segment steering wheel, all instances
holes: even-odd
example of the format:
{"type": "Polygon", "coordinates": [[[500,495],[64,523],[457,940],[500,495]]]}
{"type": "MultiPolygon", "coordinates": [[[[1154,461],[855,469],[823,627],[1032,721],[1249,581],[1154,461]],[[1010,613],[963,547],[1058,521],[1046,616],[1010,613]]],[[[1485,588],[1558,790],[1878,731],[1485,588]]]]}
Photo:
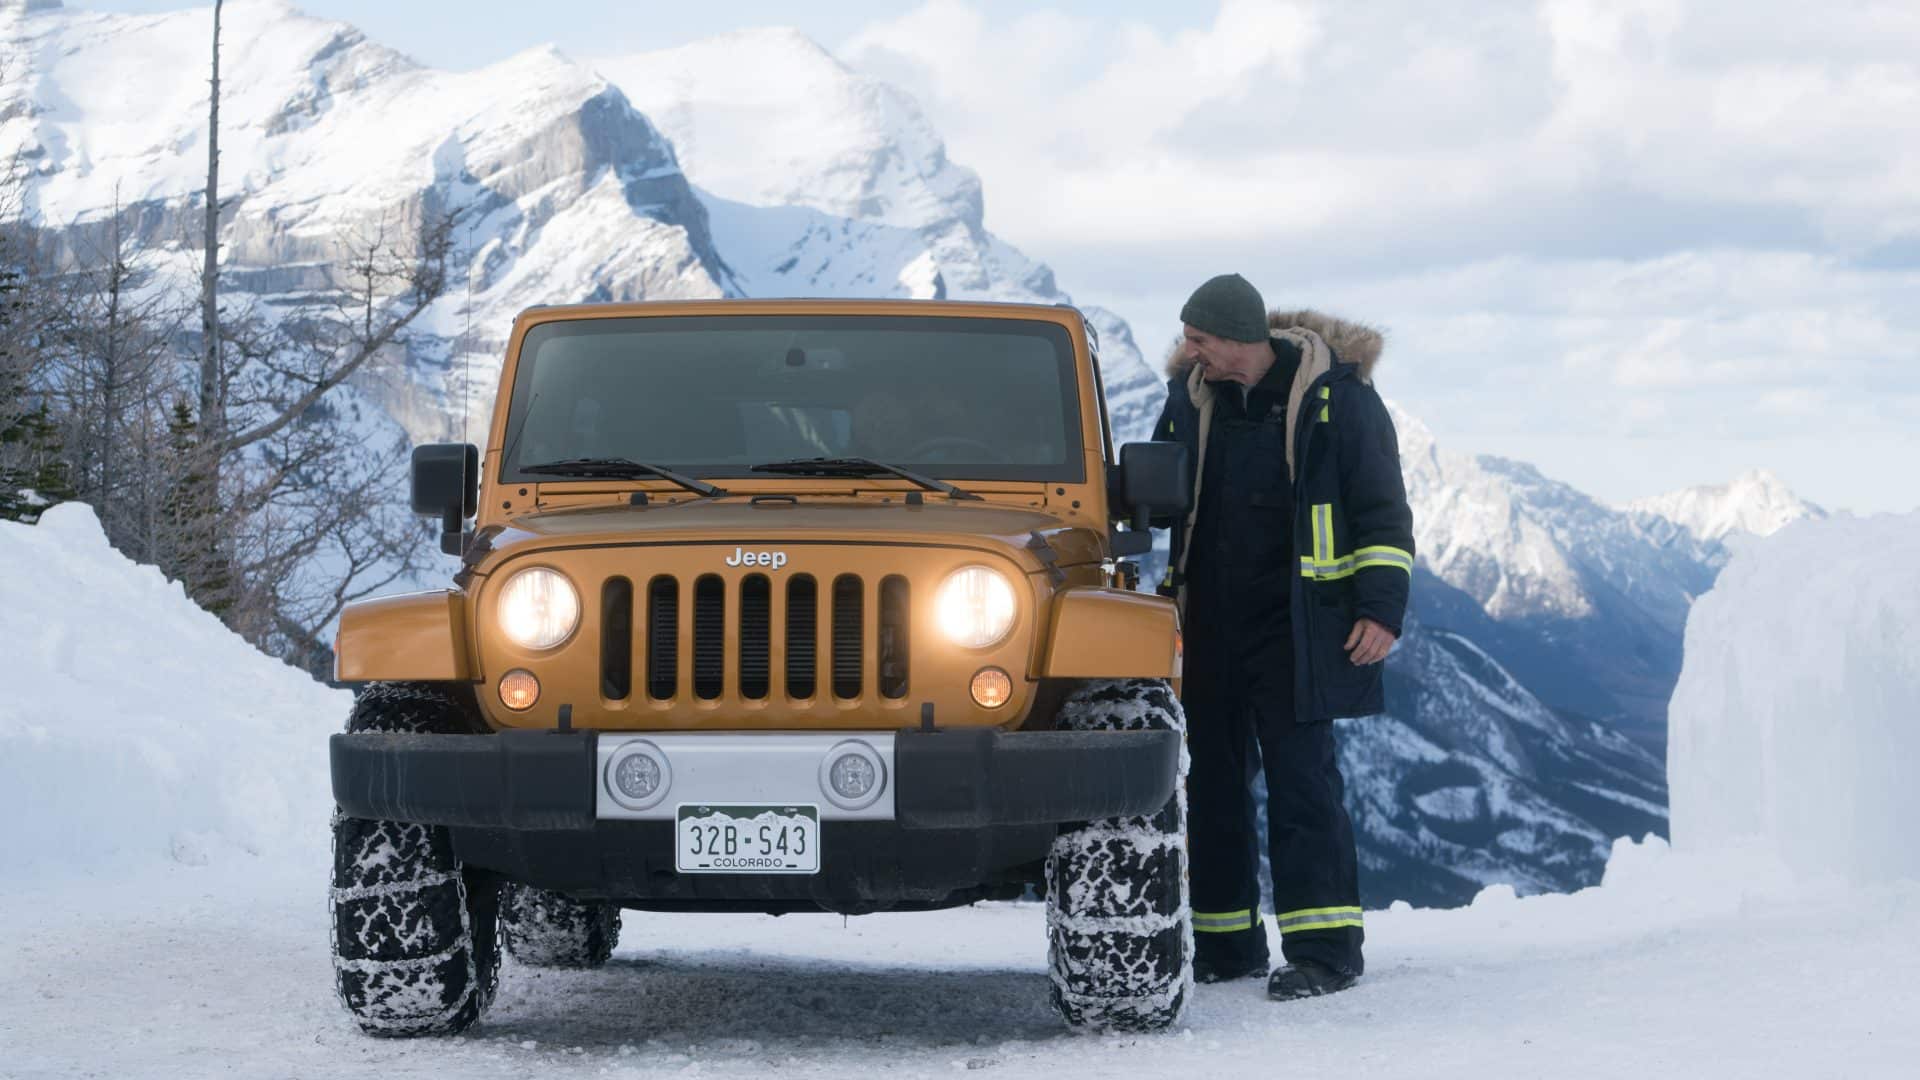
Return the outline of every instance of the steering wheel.
{"type": "Polygon", "coordinates": [[[944,450],[955,449],[978,453],[985,456],[979,458],[964,457],[956,459],[963,463],[978,461],[997,463],[1006,463],[1008,459],[1004,451],[984,441],[965,436],[947,435],[929,438],[910,448],[904,456],[907,461],[919,462],[930,456],[937,456],[944,450]]]}

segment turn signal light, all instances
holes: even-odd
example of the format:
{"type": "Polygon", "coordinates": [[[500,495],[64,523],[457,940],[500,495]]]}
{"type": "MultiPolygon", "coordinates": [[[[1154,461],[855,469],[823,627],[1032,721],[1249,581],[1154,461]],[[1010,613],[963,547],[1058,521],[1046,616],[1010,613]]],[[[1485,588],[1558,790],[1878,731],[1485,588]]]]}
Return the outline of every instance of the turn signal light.
{"type": "Polygon", "coordinates": [[[1011,697],[1012,683],[1007,673],[997,668],[990,667],[979,670],[972,678],[970,688],[972,699],[981,707],[991,709],[1004,705],[1011,697]]]}
{"type": "Polygon", "coordinates": [[[528,671],[516,669],[503,676],[498,687],[499,696],[503,704],[511,710],[518,712],[531,708],[539,698],[540,688],[537,678],[528,671]]]}

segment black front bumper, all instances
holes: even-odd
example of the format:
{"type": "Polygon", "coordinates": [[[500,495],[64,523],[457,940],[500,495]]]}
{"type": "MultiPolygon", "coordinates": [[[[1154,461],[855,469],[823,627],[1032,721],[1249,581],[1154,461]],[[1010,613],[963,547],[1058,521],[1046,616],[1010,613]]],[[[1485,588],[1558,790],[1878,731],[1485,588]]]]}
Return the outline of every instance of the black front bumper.
{"type": "Polygon", "coordinates": [[[1061,823],[1158,812],[1173,795],[1182,741],[1172,731],[1012,732],[961,730],[896,732],[894,745],[895,819],[890,821],[824,821],[821,872],[813,875],[682,875],[675,872],[673,822],[599,820],[596,815],[596,733],[510,732],[481,735],[344,734],[330,739],[332,783],[336,803],[350,816],[450,826],[457,855],[469,864],[498,871],[513,879],[582,896],[618,899],[630,906],[680,910],[826,910],[851,913],[1015,895],[1037,880],[1040,865],[1061,823]]]}
{"type": "MultiPolygon", "coordinates": [[[[1013,732],[962,729],[895,734],[896,825],[903,829],[944,829],[1060,823],[1155,812],[1172,796],[1180,744],[1180,734],[1171,731],[1013,732]]],[[[350,816],[441,825],[530,830],[592,829],[596,819],[596,732],[506,732],[485,735],[341,734],[330,738],[332,785],[336,803],[350,816]]]]}

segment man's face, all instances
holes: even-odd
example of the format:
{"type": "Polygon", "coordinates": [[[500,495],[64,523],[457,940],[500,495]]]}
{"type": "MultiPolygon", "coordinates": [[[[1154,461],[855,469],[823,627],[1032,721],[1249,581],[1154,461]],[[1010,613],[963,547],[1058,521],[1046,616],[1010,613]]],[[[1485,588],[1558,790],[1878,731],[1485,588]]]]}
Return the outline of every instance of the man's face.
{"type": "Polygon", "coordinates": [[[1264,375],[1272,360],[1271,346],[1264,342],[1238,342],[1216,336],[1189,325],[1183,325],[1183,344],[1188,358],[1203,369],[1203,378],[1212,381],[1230,381],[1252,386],[1264,375]]]}

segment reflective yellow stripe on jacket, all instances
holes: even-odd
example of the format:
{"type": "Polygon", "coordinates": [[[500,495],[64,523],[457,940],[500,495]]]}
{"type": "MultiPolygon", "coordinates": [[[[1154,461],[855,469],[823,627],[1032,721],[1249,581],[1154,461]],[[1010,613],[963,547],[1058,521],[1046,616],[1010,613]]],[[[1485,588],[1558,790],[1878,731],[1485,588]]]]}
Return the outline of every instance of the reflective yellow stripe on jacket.
{"type": "Polygon", "coordinates": [[[1363,547],[1347,555],[1335,555],[1332,504],[1314,504],[1312,508],[1313,554],[1300,556],[1301,576],[1319,580],[1334,580],[1350,576],[1358,570],[1376,566],[1399,567],[1411,576],[1414,560],[1410,552],[1393,546],[1377,545],[1363,547]]]}

